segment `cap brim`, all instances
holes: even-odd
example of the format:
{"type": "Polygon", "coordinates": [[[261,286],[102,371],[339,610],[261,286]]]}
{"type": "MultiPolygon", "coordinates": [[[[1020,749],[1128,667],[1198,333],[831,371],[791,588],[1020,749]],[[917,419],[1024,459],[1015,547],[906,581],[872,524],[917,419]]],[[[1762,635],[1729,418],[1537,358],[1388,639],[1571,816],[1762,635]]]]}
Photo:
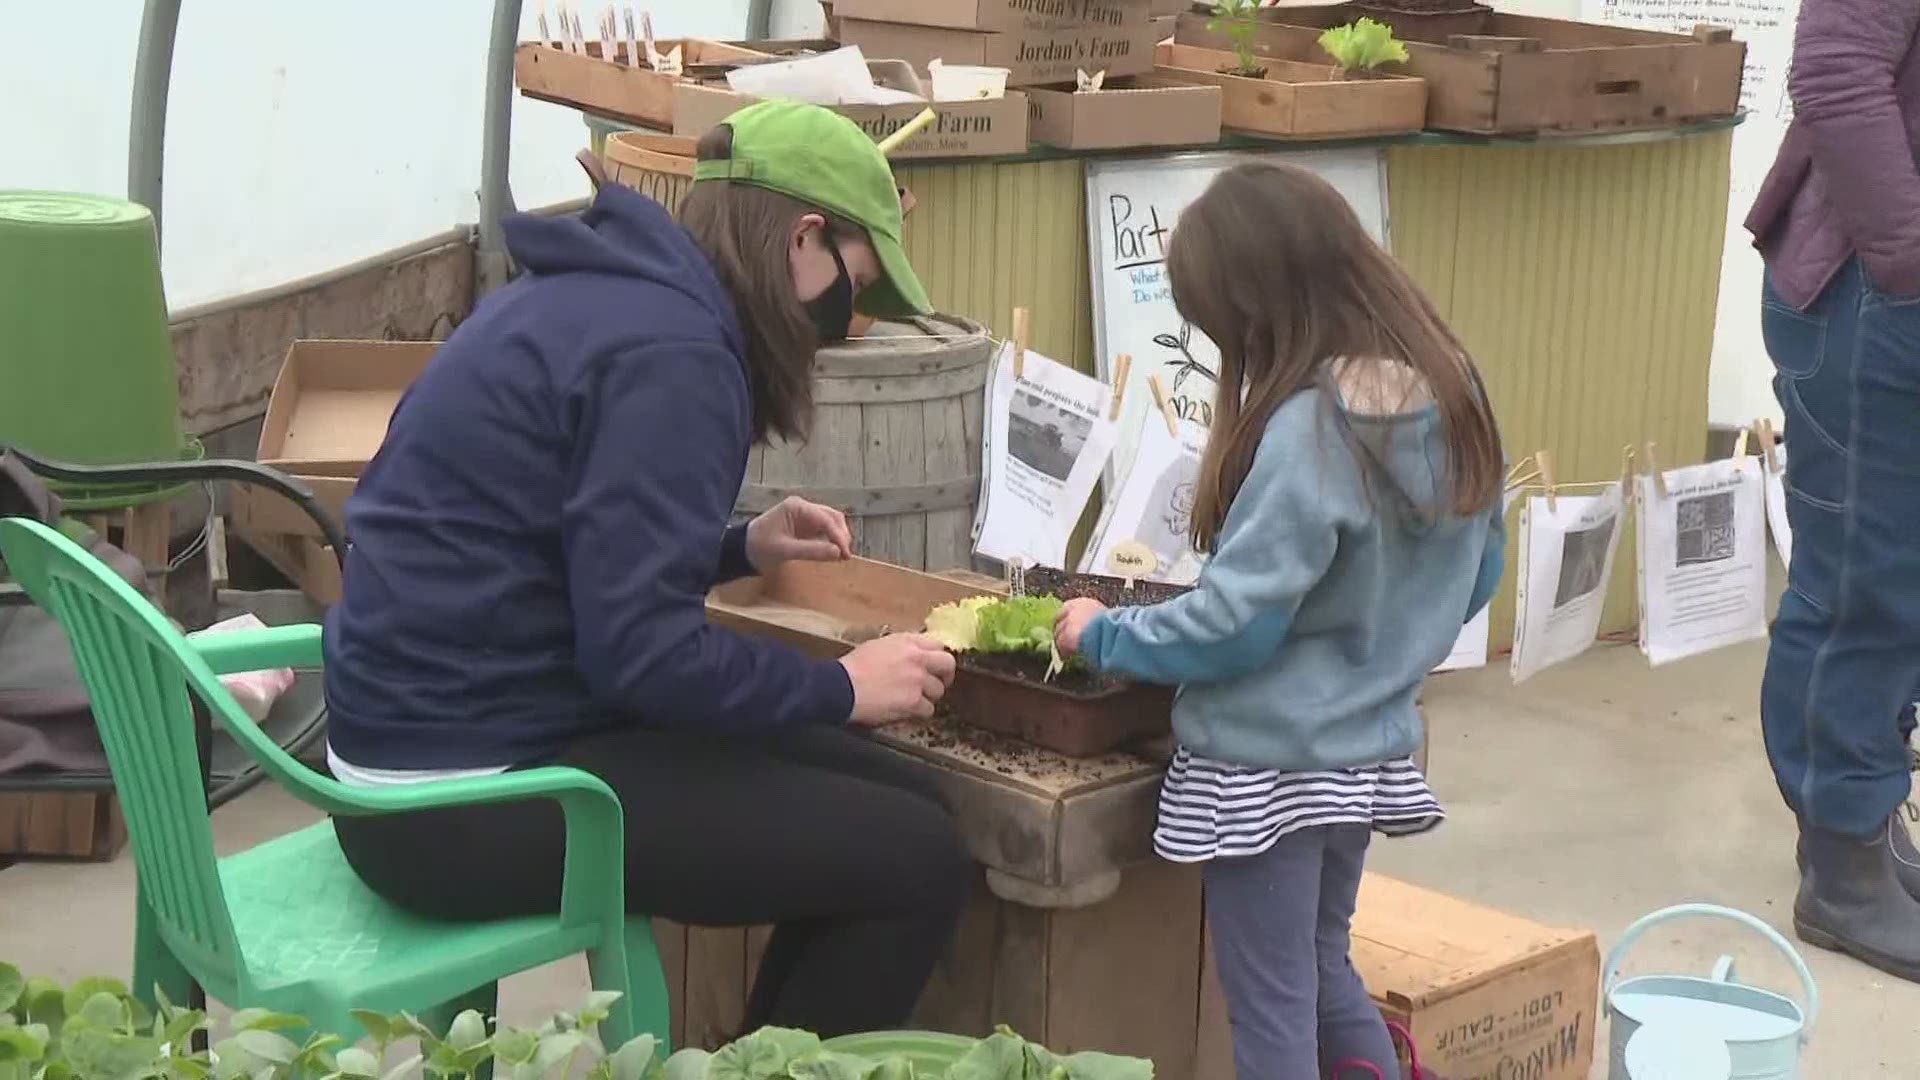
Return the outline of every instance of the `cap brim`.
{"type": "Polygon", "coordinates": [[[869,230],[869,240],[879,262],[881,278],[860,291],[856,305],[858,312],[874,318],[895,319],[931,314],[932,308],[925,290],[899,242],[869,230]]]}

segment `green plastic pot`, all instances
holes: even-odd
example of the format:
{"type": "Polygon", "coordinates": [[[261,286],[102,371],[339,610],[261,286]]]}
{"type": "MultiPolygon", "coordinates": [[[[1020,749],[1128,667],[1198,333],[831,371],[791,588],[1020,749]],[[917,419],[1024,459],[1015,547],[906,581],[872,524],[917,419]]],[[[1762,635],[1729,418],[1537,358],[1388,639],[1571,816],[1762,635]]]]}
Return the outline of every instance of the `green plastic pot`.
{"type": "Polygon", "coordinates": [[[81,464],[104,465],[173,461],[182,457],[177,377],[153,220],[146,208],[120,199],[58,192],[0,191],[0,444],[16,445],[43,457],[81,464]]]}
{"type": "Polygon", "coordinates": [[[897,1031],[854,1034],[826,1040],[823,1045],[831,1051],[873,1058],[904,1056],[923,1074],[942,1076],[948,1068],[957,1063],[975,1043],[975,1039],[946,1033],[917,1031],[897,1031]]]}

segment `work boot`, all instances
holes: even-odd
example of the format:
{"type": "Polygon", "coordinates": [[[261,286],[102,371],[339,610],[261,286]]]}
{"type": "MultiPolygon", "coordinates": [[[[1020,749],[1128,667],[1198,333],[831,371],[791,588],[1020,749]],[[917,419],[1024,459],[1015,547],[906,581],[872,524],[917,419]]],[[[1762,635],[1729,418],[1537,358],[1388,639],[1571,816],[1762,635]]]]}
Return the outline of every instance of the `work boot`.
{"type": "Polygon", "coordinates": [[[1907,892],[1896,870],[1894,834],[1898,831],[1898,819],[1892,819],[1867,841],[1810,827],[1802,828],[1808,866],[1795,902],[1794,921],[1797,935],[1810,945],[1850,955],[1876,968],[1909,981],[1920,982],[1920,902],[1907,892]]]}
{"type": "MultiPolygon", "coordinates": [[[[1920,848],[1913,839],[1902,815],[1897,812],[1889,819],[1888,828],[1894,868],[1902,886],[1910,896],[1920,901],[1920,848]]],[[[1805,854],[1805,830],[1796,845],[1796,861],[1803,879],[1807,876],[1808,870],[1805,854]]]]}

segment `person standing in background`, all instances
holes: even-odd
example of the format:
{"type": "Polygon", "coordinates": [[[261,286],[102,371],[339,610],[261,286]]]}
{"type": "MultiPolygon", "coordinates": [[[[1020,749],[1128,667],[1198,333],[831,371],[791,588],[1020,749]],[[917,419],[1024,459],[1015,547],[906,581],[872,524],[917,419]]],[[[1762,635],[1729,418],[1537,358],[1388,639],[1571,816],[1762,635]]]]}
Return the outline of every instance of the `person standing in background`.
{"type": "Polygon", "coordinates": [[[1773,632],[1761,696],[1766,747],[1783,797],[1799,819],[1801,884],[1794,908],[1795,931],[1809,944],[1846,953],[1898,977],[1920,982],[1920,856],[1898,811],[1910,794],[1910,711],[1920,679],[1920,166],[1920,0],[1802,0],[1789,85],[1796,116],[1747,222],[1767,265],[1762,327],[1786,424],[1788,513],[1795,539],[1787,590],[1773,632]]]}

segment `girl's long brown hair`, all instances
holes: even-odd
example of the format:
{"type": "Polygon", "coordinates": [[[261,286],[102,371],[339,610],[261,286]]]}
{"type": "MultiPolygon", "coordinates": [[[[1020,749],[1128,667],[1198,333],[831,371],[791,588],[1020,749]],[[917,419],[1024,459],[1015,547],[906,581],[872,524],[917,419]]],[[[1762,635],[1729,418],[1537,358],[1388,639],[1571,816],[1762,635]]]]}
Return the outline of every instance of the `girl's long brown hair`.
{"type": "Polygon", "coordinates": [[[1218,346],[1221,357],[1214,419],[1199,473],[1190,536],[1197,550],[1211,552],[1273,412],[1296,393],[1328,379],[1330,365],[1343,360],[1380,360],[1402,364],[1419,378],[1405,381],[1432,397],[1445,431],[1448,458],[1446,506],[1426,510],[1468,516],[1485,510],[1498,496],[1505,466],[1498,431],[1483,385],[1465,348],[1402,268],[1370,237],[1347,202],[1332,186],[1308,170],[1274,163],[1248,163],[1225,170],[1182,215],[1170,241],[1166,263],[1178,312],[1218,346]]]}

